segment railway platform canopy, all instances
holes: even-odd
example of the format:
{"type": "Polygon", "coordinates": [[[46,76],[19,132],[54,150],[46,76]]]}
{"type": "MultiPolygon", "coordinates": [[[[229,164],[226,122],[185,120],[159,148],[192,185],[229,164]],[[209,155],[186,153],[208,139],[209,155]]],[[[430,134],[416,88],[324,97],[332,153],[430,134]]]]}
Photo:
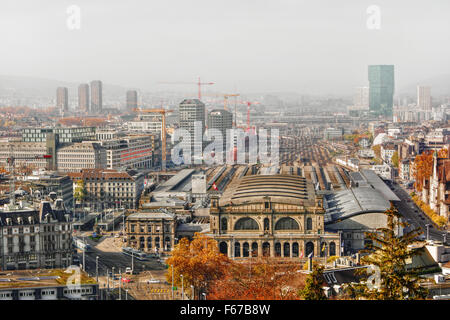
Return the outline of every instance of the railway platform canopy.
{"type": "MultiPolygon", "coordinates": [[[[324,195],[324,204],[326,212],[324,221],[326,225],[331,225],[342,222],[347,219],[352,219],[363,225],[366,223],[374,222],[376,214],[381,214],[390,208],[391,202],[401,201],[381,179],[371,170],[362,170],[359,172],[350,173],[351,184],[351,188],[335,192],[329,193],[324,195]]],[[[377,219],[380,221],[385,219],[377,219]]],[[[378,215],[379,217],[384,215],[378,215]]]]}

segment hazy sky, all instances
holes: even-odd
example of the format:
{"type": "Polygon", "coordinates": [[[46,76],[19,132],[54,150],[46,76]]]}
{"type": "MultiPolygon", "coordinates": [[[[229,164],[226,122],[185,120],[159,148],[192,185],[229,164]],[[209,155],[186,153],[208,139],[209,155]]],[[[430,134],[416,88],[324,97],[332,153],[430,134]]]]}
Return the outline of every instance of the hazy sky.
{"type": "Polygon", "coordinates": [[[355,86],[367,85],[367,64],[395,64],[397,87],[450,72],[450,0],[419,1],[361,0],[180,0],[0,0],[0,74],[37,77],[78,82],[100,79],[107,83],[140,88],[144,90],[173,89],[187,90],[189,86],[156,85],[157,81],[195,81],[199,75],[203,80],[216,82],[215,89],[219,91],[261,92],[292,91],[303,93],[352,93],[355,86]],[[78,31],[67,28],[67,7],[77,5],[81,10],[81,27],[78,31]],[[380,6],[381,30],[369,30],[366,22],[370,15],[366,11],[370,5],[380,6]]]}

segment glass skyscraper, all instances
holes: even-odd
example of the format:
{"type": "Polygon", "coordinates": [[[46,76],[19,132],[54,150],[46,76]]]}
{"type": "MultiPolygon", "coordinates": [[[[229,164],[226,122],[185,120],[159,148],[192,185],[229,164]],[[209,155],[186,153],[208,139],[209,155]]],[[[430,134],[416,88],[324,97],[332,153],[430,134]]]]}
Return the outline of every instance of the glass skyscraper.
{"type": "Polygon", "coordinates": [[[392,116],[393,110],[394,81],[394,65],[369,65],[368,69],[369,89],[369,108],[372,113],[379,115],[392,116]]]}

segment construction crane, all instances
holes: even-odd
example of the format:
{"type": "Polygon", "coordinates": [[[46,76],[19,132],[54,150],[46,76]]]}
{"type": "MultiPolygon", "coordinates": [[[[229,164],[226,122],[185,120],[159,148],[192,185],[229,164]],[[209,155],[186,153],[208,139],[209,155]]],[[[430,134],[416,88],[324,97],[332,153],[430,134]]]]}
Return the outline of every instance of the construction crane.
{"type": "Polygon", "coordinates": [[[143,113],[156,113],[161,114],[162,118],[161,140],[162,144],[162,169],[166,170],[166,116],[165,118],[166,113],[173,112],[173,110],[159,109],[148,109],[134,108],[133,111],[143,113]]]}
{"type": "Polygon", "coordinates": [[[231,97],[236,97],[241,95],[239,94],[223,94],[224,98],[224,110],[227,110],[228,112],[228,105],[227,107],[228,98],[231,97]]]}
{"type": "Polygon", "coordinates": [[[201,86],[206,85],[212,85],[216,83],[212,82],[201,82],[200,77],[198,78],[198,82],[158,82],[158,84],[196,84],[198,87],[198,99],[201,100],[201,86]]]}
{"type": "Polygon", "coordinates": [[[247,102],[243,102],[247,104],[247,132],[250,132],[250,105],[261,104],[257,101],[251,102],[249,101],[245,101],[247,102]]]}
{"type": "Polygon", "coordinates": [[[6,162],[9,166],[9,171],[11,176],[10,183],[10,205],[14,206],[15,204],[15,169],[15,160],[28,160],[43,159],[47,159],[47,160],[52,158],[52,155],[46,155],[48,154],[42,155],[30,156],[28,157],[24,156],[16,157],[12,156],[12,151],[10,151],[10,156],[5,158],[0,158],[1,159],[6,159],[6,162]]]}

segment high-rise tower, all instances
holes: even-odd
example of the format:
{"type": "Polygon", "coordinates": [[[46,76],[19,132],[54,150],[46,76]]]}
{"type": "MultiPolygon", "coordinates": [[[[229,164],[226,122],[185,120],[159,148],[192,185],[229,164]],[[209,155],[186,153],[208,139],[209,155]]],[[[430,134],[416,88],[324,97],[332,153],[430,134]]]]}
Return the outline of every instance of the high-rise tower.
{"type": "Polygon", "coordinates": [[[369,108],[372,113],[379,115],[392,116],[393,110],[394,81],[394,65],[369,65],[368,69],[369,89],[369,108]]]}

